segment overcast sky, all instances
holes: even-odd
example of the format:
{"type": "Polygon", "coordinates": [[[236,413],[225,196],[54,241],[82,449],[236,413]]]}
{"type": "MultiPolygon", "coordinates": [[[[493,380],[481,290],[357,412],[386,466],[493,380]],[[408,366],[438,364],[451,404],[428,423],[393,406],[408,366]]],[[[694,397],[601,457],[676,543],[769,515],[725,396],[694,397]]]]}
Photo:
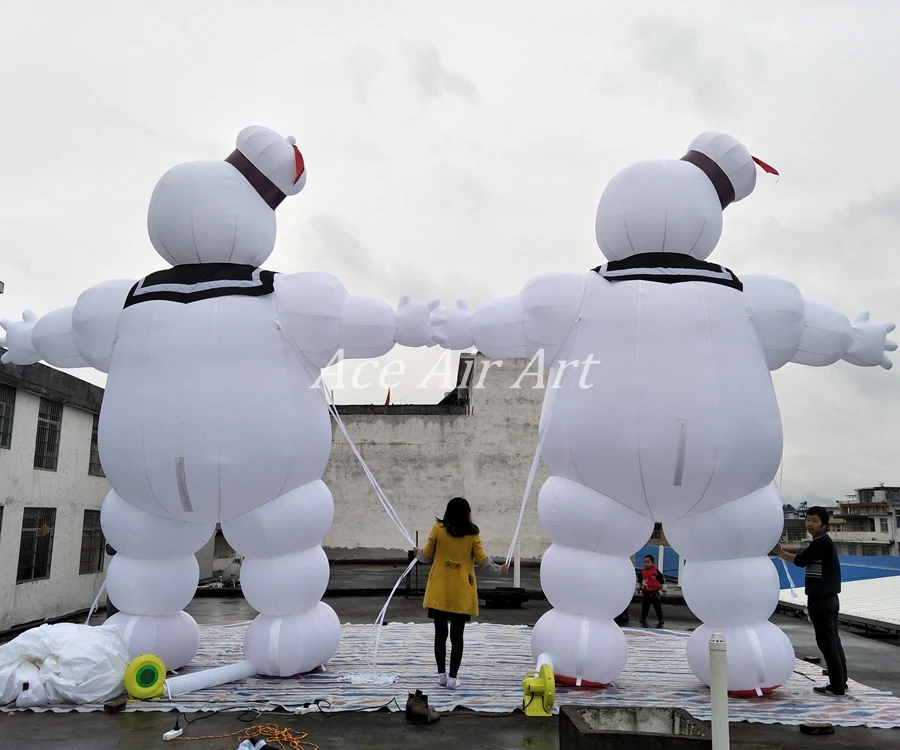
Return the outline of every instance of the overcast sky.
{"type": "MultiPolygon", "coordinates": [[[[163,265],[146,238],[146,213],[150,192],[165,170],[182,161],[225,158],[243,126],[259,123],[296,138],[309,170],[306,190],[279,206],[277,249],[266,266],[279,271],[323,270],[337,275],[351,291],[376,295],[394,304],[401,293],[478,302],[517,292],[530,277],[546,271],[583,271],[602,262],[592,231],[597,201],[611,175],[638,159],[680,157],[693,137],[706,130],[728,131],[782,173],[779,181],[760,173],[755,194],[726,210],[724,235],[711,259],[741,273],[776,273],[794,281],[805,295],[837,305],[850,315],[869,307],[875,320],[900,320],[897,274],[900,237],[900,93],[900,4],[891,0],[639,3],[609,2],[368,2],[295,0],[190,2],[0,1],[3,130],[0,134],[0,267],[2,316],[12,317],[28,306],[40,314],[73,303],[82,290],[104,278],[139,278],[163,265]]],[[[785,495],[838,497],[858,486],[900,482],[896,451],[900,437],[900,369],[859,369],[840,363],[825,370],[790,366],[774,374],[785,426],[785,495]]],[[[402,402],[435,401],[441,389],[415,390],[439,352],[399,350],[408,371],[392,396],[402,402]]],[[[376,384],[360,392],[336,391],[339,402],[383,402],[385,392],[376,384]]],[[[105,376],[78,369],[73,373],[102,385],[105,376]]]]}

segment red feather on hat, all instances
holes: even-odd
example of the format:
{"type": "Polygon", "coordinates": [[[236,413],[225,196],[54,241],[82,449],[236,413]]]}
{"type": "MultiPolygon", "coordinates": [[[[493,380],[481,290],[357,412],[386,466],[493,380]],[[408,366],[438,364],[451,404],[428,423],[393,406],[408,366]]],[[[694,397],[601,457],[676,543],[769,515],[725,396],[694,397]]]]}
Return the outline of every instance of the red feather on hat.
{"type": "Polygon", "coordinates": [[[293,145],[295,155],[296,177],[292,184],[296,184],[305,171],[305,166],[303,158],[297,146],[293,145]]]}
{"type": "Polygon", "coordinates": [[[752,156],[753,161],[758,165],[766,172],[770,174],[779,175],[779,173],[776,169],[754,156],[752,156]]]}

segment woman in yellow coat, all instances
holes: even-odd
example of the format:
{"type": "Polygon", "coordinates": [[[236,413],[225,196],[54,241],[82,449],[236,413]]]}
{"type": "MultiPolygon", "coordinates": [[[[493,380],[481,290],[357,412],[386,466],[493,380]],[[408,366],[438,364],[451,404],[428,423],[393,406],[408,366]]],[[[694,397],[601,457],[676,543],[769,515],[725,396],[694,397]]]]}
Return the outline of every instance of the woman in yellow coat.
{"type": "Polygon", "coordinates": [[[458,684],[457,675],[461,662],[464,642],[463,638],[465,623],[479,613],[475,565],[482,572],[495,575],[508,573],[508,565],[499,566],[485,554],[479,535],[479,528],[472,522],[470,505],[463,497],[454,497],[448,502],[443,519],[436,519],[424,549],[415,549],[417,559],[423,563],[432,563],[425,592],[424,605],[435,624],[435,653],[440,685],[455,689],[458,684]],[[446,669],[446,643],[449,632],[451,651],[449,678],[446,669]]]}

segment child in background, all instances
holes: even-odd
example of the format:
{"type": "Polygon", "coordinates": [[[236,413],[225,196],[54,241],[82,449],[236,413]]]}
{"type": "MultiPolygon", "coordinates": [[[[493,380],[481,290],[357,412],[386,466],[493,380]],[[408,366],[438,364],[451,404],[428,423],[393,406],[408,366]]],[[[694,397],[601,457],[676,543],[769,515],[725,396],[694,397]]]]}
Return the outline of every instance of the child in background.
{"type": "Polygon", "coordinates": [[[640,621],[642,625],[647,626],[647,618],[651,603],[657,616],[657,628],[662,628],[665,624],[662,612],[660,593],[665,582],[664,576],[655,564],[655,558],[651,555],[645,555],[644,560],[644,568],[641,572],[642,607],[640,621]]]}

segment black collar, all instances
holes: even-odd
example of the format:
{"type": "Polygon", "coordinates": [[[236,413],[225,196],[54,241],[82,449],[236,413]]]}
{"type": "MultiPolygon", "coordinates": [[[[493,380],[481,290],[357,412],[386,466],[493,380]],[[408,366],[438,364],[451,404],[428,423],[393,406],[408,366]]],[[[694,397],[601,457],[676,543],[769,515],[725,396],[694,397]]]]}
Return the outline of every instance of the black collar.
{"type": "Polygon", "coordinates": [[[703,282],[723,285],[742,291],[743,284],[734,273],[725,267],[697,259],[685,254],[673,253],[641,253],[621,260],[611,261],[592,270],[612,282],[632,280],[639,280],[663,283],[703,282]]]}
{"type": "Polygon", "coordinates": [[[124,307],[147,301],[163,300],[186,304],[200,300],[224,296],[263,296],[274,292],[274,273],[249,265],[225,263],[180,264],[171,268],[153,273],[136,283],[127,296],[124,307]]]}

